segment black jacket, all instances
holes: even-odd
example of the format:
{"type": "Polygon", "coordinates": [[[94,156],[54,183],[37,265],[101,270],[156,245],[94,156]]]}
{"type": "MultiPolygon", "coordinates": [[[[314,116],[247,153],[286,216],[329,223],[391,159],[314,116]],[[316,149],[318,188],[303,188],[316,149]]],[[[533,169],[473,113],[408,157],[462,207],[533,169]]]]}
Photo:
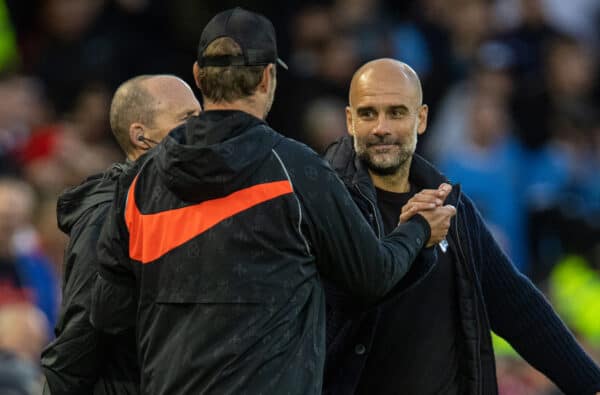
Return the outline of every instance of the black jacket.
{"type": "MultiPolygon", "coordinates": [[[[490,334],[491,330],[506,339],[529,363],[556,383],[568,395],[591,395],[600,390],[600,370],[581,348],[544,297],[527,278],[518,272],[496,243],[473,204],[460,190],[460,186],[456,184],[446,202],[456,206],[457,214],[451,226],[447,239],[455,255],[458,295],[464,354],[464,378],[470,395],[497,395],[494,357],[490,334]]],[[[385,347],[386,342],[403,339],[382,339],[378,336],[377,321],[380,314],[399,315],[394,309],[393,300],[363,314],[348,313],[339,292],[327,292],[328,313],[327,332],[328,343],[324,393],[337,395],[352,394],[356,391],[370,347],[385,347]],[[355,352],[355,344],[368,345],[361,353],[355,352]]],[[[328,149],[326,157],[350,191],[362,191],[352,194],[365,217],[371,219],[372,226],[382,234],[381,215],[376,206],[376,193],[367,171],[355,155],[351,138],[345,137],[328,149]]],[[[423,158],[414,155],[410,171],[410,181],[425,188],[437,188],[439,184],[448,180],[423,158]]],[[[415,264],[403,281],[415,276],[412,272],[421,267],[415,264]]],[[[398,390],[390,379],[388,393],[395,394],[398,390]]],[[[418,347],[418,344],[407,344],[406,347],[418,347]]],[[[402,297],[401,289],[394,297],[402,297]]]]}
{"type": "Polygon", "coordinates": [[[114,196],[117,178],[128,165],[117,164],[104,173],[90,177],[79,186],[69,189],[59,197],[57,206],[58,227],[70,237],[64,260],[64,275],[62,293],[63,297],[59,320],[55,329],[56,339],[45,348],[42,354],[41,364],[47,383],[45,394],[49,390],[52,395],[111,394],[137,394],[139,377],[136,358],[133,331],[115,336],[103,335],[92,327],[89,321],[91,292],[98,270],[97,244],[101,228],[104,222],[114,196]]]}
{"type": "Polygon", "coordinates": [[[136,324],[143,394],[320,394],[325,348],[325,326],[324,293],[319,280],[321,275],[339,284],[365,303],[379,299],[401,279],[429,236],[429,227],[422,217],[401,226],[386,239],[379,241],[330,167],[310,149],[273,131],[262,121],[240,111],[207,111],[170,133],[129,186],[125,180],[101,237],[102,266],[94,294],[92,322],[103,330],[116,332],[136,324]]]}

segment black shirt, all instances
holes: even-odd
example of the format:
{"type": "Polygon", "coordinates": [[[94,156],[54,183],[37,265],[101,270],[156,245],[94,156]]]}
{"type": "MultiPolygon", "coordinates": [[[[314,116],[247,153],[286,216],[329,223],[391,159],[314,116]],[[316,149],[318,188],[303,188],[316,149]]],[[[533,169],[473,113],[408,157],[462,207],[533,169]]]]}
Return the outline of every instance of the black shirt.
{"type": "MultiPolygon", "coordinates": [[[[438,245],[438,263],[431,273],[419,284],[405,293],[391,298],[381,306],[377,328],[377,335],[369,352],[359,387],[358,394],[385,394],[400,393],[410,395],[449,395],[460,394],[460,368],[459,316],[457,302],[454,261],[449,251],[444,252],[438,245]],[[389,388],[396,388],[391,393],[389,388]]],[[[419,190],[411,185],[411,191],[407,193],[393,193],[377,189],[378,206],[382,214],[386,234],[397,225],[402,206],[419,190]]]]}

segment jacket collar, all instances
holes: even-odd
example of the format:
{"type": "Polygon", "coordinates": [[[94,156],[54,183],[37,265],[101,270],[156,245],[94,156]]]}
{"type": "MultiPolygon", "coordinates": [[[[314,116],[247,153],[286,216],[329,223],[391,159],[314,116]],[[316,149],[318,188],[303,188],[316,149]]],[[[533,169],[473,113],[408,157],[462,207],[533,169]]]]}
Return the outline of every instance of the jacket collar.
{"type": "MultiPolygon", "coordinates": [[[[344,136],[327,148],[324,157],[338,174],[348,188],[358,188],[368,194],[370,199],[374,202],[376,201],[376,194],[374,186],[365,165],[356,155],[352,136],[344,136]]],[[[415,184],[422,188],[433,189],[437,188],[442,182],[451,183],[448,179],[428,161],[416,153],[412,159],[409,175],[409,181],[415,184]]],[[[460,192],[460,185],[456,184],[447,200],[447,203],[456,205],[460,192]]]]}

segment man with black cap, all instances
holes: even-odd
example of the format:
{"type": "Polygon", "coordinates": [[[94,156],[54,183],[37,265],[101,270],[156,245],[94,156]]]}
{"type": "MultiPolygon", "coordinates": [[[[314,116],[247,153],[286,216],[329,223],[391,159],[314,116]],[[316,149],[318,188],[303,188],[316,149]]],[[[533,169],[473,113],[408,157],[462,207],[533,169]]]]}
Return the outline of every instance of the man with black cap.
{"type": "Polygon", "coordinates": [[[203,96],[205,112],[172,131],[138,173],[121,182],[109,219],[101,232],[100,255],[104,257],[94,291],[91,320],[99,328],[114,334],[136,325],[138,352],[141,369],[141,391],[145,394],[317,394],[321,392],[325,339],[324,293],[320,281],[321,276],[340,285],[365,305],[377,301],[402,278],[423,246],[435,244],[444,238],[455,208],[439,207],[398,226],[389,236],[379,241],[332,169],[310,149],[273,131],[264,121],[273,100],[276,83],[275,63],[286,67],[277,57],[273,24],[261,16],[238,8],[216,15],[203,30],[194,76],[203,96]]]}

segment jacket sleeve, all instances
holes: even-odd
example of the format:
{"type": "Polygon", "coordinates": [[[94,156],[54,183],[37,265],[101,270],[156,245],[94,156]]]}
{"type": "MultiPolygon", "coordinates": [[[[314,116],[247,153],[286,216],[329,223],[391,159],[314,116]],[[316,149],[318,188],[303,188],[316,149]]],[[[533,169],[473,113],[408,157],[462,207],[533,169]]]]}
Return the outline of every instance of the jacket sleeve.
{"type": "MultiPolygon", "coordinates": [[[[91,289],[97,273],[98,258],[96,252],[96,246],[101,226],[100,222],[84,221],[74,227],[71,233],[71,239],[66,252],[65,267],[69,268],[68,275],[64,280],[63,297],[59,320],[55,329],[56,337],[42,352],[41,364],[48,386],[52,393],[59,394],[74,394],[92,393],[94,385],[98,379],[98,374],[104,359],[102,348],[98,346],[99,342],[99,334],[91,325],[89,321],[89,308],[91,296],[91,289]]],[[[94,214],[104,218],[108,207],[98,207],[94,214]]]]}
{"type": "Polygon", "coordinates": [[[359,210],[342,182],[326,162],[319,158],[315,154],[313,160],[303,167],[302,172],[294,171],[292,177],[295,191],[301,202],[311,246],[321,275],[338,285],[343,289],[367,302],[372,302],[378,300],[391,290],[406,273],[428,239],[430,230],[428,223],[420,216],[399,226],[384,239],[379,240],[359,210]]]}
{"type": "Polygon", "coordinates": [[[125,188],[118,188],[116,195],[101,232],[98,245],[99,263],[99,272],[96,278],[92,294],[90,319],[93,326],[99,330],[111,334],[119,334],[130,328],[134,327],[137,308],[137,290],[135,276],[130,263],[128,248],[128,236],[123,217],[125,197],[120,191],[125,188]]]}
{"type": "Polygon", "coordinates": [[[585,352],[577,342],[573,335],[558,316],[542,293],[533,285],[531,281],[519,272],[504,253],[494,239],[471,201],[463,195],[465,208],[463,213],[468,224],[475,262],[478,267],[483,292],[492,330],[508,341],[523,358],[553,381],[566,395],[593,395],[600,390],[600,369],[585,352]]]}

